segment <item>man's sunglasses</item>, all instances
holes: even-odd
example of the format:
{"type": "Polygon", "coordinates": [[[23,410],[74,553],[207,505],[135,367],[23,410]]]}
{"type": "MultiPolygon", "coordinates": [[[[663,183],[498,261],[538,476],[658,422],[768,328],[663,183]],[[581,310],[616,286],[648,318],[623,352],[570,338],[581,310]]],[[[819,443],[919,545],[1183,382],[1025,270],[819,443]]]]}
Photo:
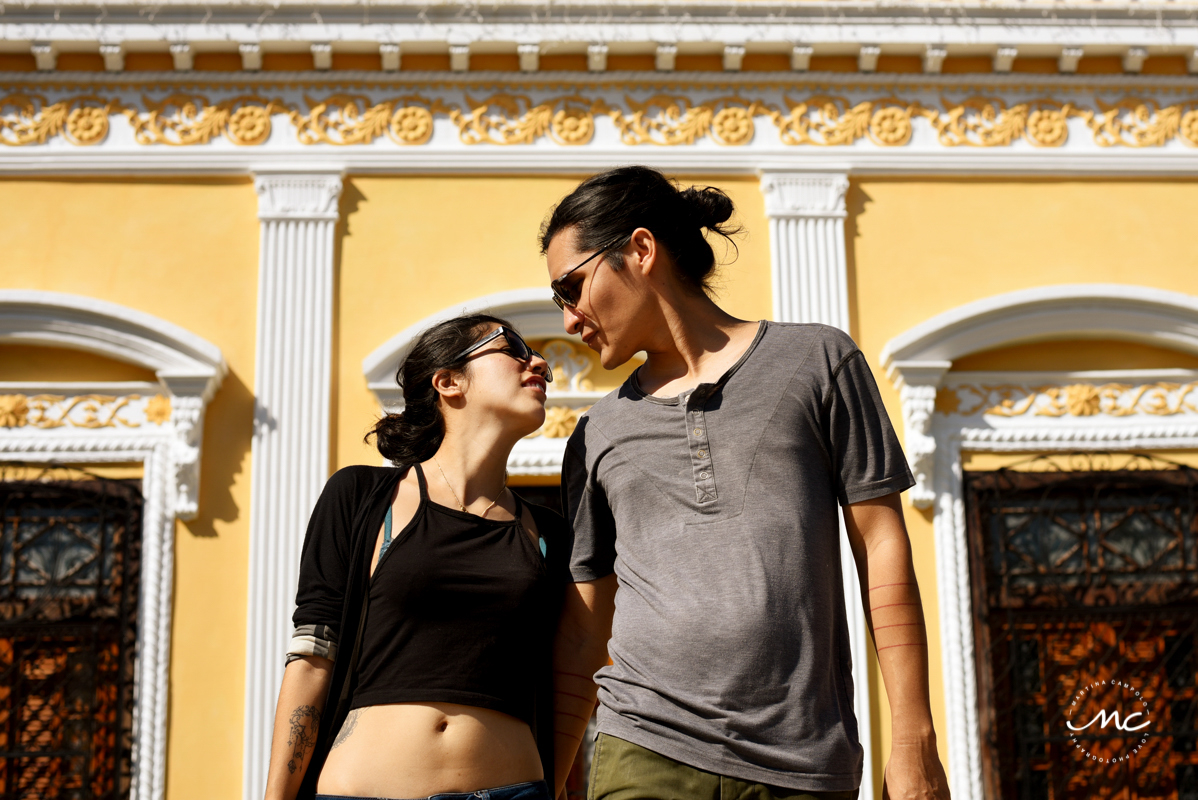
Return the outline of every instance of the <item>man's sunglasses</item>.
{"type": "MultiPolygon", "coordinates": [[[[533,350],[529,346],[518,333],[504,326],[499,326],[482,339],[469,347],[454,358],[453,362],[457,362],[498,338],[503,337],[506,343],[506,347],[496,351],[507,355],[518,361],[526,364],[530,363],[533,357],[544,358],[540,354],[533,350]]],[[[546,367],[544,377],[547,383],[553,382],[552,370],[546,361],[546,367]]]]}
{"type": "Polygon", "coordinates": [[[578,292],[581,287],[581,281],[573,286],[567,286],[565,280],[574,272],[587,264],[626,242],[630,235],[622,235],[620,238],[603,247],[579,264],[566,271],[562,276],[551,282],[551,287],[554,301],[560,309],[575,308],[580,298],[578,292]]]}

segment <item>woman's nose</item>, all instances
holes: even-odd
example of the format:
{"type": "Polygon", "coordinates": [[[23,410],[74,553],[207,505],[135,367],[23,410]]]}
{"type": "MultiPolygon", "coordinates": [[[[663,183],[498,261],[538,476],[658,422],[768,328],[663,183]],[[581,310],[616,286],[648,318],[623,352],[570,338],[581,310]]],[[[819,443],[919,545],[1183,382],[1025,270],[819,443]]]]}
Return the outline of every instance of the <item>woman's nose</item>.
{"type": "Polygon", "coordinates": [[[553,380],[551,369],[546,359],[538,353],[534,353],[529,366],[532,371],[537,374],[546,379],[547,382],[552,382],[553,380]]]}

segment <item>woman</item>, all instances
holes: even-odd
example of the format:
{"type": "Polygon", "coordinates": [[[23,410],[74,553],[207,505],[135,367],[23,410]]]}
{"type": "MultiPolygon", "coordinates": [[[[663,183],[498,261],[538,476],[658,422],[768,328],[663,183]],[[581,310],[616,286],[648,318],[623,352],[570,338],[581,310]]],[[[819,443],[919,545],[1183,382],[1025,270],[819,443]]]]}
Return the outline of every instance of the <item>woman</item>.
{"type": "Polygon", "coordinates": [[[371,432],[382,455],[399,468],[358,466],[342,469],[330,479],[312,515],[303,550],[292,644],[278,703],[266,800],[306,797],[402,798],[487,796],[496,800],[549,800],[553,781],[551,645],[557,621],[567,553],[562,519],[552,511],[523,502],[506,487],[505,467],[513,444],[542,425],[550,368],[503,319],[473,314],[441,322],[421,335],[396,375],[404,391],[405,411],[382,418],[371,432]]]}

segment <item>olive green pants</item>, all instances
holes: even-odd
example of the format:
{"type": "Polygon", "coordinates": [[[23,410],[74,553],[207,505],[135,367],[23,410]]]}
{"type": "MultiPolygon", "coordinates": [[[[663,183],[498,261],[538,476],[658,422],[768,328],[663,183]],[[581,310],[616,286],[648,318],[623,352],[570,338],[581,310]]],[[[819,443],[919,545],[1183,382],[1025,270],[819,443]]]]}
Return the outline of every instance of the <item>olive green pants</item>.
{"type": "Polygon", "coordinates": [[[858,790],[831,792],[805,791],[754,783],[702,771],[616,737],[600,733],[597,738],[591,766],[588,800],[858,800],[858,790]]]}

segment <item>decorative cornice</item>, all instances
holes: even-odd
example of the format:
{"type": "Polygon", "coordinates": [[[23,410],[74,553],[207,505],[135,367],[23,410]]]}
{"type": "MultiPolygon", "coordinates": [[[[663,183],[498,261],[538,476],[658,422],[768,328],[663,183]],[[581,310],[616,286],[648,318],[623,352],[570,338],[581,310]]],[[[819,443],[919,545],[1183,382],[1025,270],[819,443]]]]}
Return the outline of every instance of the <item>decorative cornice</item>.
{"type": "Polygon", "coordinates": [[[558,44],[581,43],[718,43],[738,46],[747,41],[788,43],[957,45],[984,43],[1051,46],[1072,45],[1178,46],[1198,44],[1198,33],[1189,3],[1157,2],[1008,2],[918,3],[814,2],[788,3],[771,0],[751,3],[692,0],[664,5],[643,0],[632,2],[508,3],[485,5],[458,1],[439,4],[416,2],[280,4],[221,2],[203,4],[105,4],[101,13],[83,2],[32,2],[5,8],[0,34],[6,41],[216,43],[296,42],[301,43],[377,42],[465,44],[479,42],[558,44]]]}

